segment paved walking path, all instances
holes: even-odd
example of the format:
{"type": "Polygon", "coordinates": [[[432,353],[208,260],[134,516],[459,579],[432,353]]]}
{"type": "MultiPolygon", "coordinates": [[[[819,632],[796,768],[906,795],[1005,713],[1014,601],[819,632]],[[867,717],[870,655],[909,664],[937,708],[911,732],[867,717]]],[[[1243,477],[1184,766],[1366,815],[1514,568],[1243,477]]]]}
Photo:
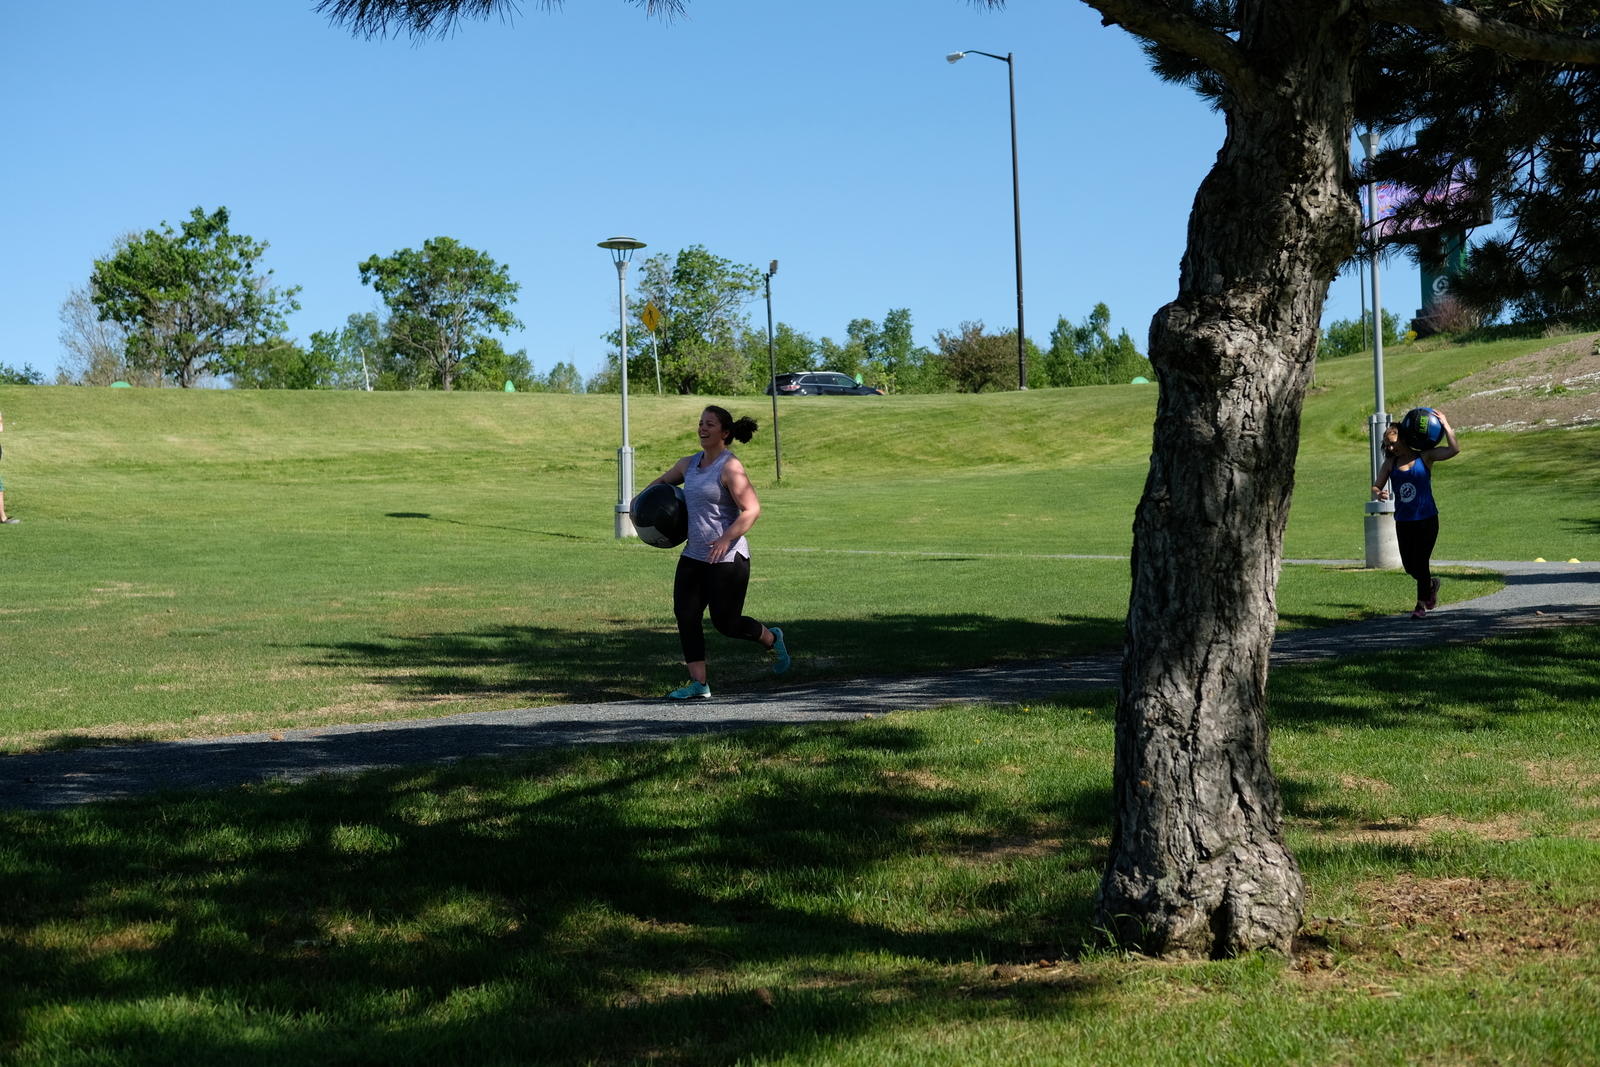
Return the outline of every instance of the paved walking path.
{"type": "MultiPolygon", "coordinates": [[[[447,717],[0,757],[0,807],[54,808],[165,789],[211,789],[276,779],[296,781],[322,774],[347,774],[386,766],[449,762],[469,757],[519,754],[552,746],[664,739],[768,724],[829,721],[958,702],[1010,703],[1047,698],[1063,692],[1113,688],[1119,679],[1120,653],[970,670],[791,687],[687,703],[655,699],[462,714],[447,717]]],[[[1281,635],[1274,644],[1273,664],[1310,662],[1366,652],[1481,640],[1504,632],[1583,621],[1600,622],[1600,565],[1456,561],[1505,572],[1508,585],[1499,593],[1439,609],[1423,621],[1401,616],[1281,635]]]]}

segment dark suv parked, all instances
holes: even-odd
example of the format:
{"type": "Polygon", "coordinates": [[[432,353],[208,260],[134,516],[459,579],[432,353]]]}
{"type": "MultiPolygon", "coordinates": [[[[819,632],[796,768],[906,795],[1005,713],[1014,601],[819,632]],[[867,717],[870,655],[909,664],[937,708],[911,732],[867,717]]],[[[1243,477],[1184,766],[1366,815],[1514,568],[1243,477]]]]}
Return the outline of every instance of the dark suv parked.
{"type": "MultiPolygon", "coordinates": [[[[883,395],[882,390],[859,384],[849,376],[838,372],[814,371],[807,372],[780,374],[776,377],[777,395],[782,396],[823,395],[883,395]]],[[[766,395],[772,395],[773,390],[770,384],[766,395]]]]}

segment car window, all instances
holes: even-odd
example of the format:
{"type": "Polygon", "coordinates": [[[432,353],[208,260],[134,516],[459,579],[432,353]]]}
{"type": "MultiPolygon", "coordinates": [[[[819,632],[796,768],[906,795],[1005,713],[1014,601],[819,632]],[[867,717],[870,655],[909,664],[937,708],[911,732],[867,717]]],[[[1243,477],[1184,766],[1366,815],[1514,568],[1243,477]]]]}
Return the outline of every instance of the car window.
{"type": "Polygon", "coordinates": [[[856,384],[852,378],[842,374],[834,374],[829,376],[831,380],[831,384],[848,387],[856,384]]]}

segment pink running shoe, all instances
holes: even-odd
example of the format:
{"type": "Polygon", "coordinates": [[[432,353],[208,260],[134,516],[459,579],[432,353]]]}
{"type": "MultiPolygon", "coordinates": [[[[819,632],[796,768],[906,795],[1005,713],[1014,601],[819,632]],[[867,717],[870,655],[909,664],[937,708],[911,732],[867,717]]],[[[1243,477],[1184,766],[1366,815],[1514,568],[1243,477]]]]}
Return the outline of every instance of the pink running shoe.
{"type": "Polygon", "coordinates": [[[1424,619],[1427,615],[1427,610],[1425,606],[1420,603],[1411,614],[1412,619],[1424,619]]]}

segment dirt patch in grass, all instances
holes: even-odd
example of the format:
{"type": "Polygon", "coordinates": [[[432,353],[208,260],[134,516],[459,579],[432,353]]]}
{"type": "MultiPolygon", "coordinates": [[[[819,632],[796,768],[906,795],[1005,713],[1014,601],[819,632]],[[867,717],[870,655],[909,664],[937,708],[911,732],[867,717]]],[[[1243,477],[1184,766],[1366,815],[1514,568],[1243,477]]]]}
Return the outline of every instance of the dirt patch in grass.
{"type": "MultiPolygon", "coordinates": [[[[1474,878],[1425,878],[1404,874],[1392,879],[1367,881],[1355,887],[1358,900],[1354,917],[1310,916],[1297,939],[1295,969],[1319,985],[1362,985],[1377,972],[1416,974],[1419,967],[1432,974],[1492,971],[1523,965],[1532,957],[1573,958],[1588,952],[1600,927],[1600,900],[1561,901],[1544,886],[1510,880],[1474,878]]],[[[1388,987],[1380,984],[1368,988],[1375,995],[1383,995],[1388,987]]]]}
{"type": "Polygon", "coordinates": [[[1391,784],[1382,780],[1363,775],[1344,774],[1340,776],[1341,787],[1346,790],[1370,792],[1381,795],[1392,795],[1395,791],[1391,784]]]}
{"type": "Polygon", "coordinates": [[[1585,792],[1600,787],[1600,774],[1593,767],[1574,760],[1558,760],[1545,763],[1530,761],[1525,766],[1531,781],[1541,785],[1563,787],[1574,792],[1585,792]]]}
{"type": "Polygon", "coordinates": [[[907,786],[929,790],[939,790],[953,788],[953,783],[939,777],[926,769],[916,769],[908,771],[885,770],[880,774],[891,786],[907,786]]]}
{"type": "Polygon", "coordinates": [[[1597,335],[1587,335],[1502,363],[1456,382],[1439,394],[1424,401],[1447,409],[1457,429],[1512,431],[1593,424],[1600,420],[1600,352],[1597,348],[1597,335]]]}
{"type": "Polygon", "coordinates": [[[1063,845],[1062,838],[1026,835],[1018,835],[989,841],[961,850],[960,859],[975,864],[992,864],[1024,859],[1032,859],[1054,854],[1060,851],[1063,845]]]}
{"type": "Polygon", "coordinates": [[[1395,820],[1365,823],[1354,829],[1326,832],[1320,835],[1322,839],[1333,842],[1417,846],[1425,844],[1439,833],[1466,833],[1486,841],[1501,842],[1520,840],[1531,836],[1531,831],[1525,828],[1520,817],[1505,815],[1486,822],[1474,822],[1447,816],[1428,817],[1414,822],[1395,820]]]}

